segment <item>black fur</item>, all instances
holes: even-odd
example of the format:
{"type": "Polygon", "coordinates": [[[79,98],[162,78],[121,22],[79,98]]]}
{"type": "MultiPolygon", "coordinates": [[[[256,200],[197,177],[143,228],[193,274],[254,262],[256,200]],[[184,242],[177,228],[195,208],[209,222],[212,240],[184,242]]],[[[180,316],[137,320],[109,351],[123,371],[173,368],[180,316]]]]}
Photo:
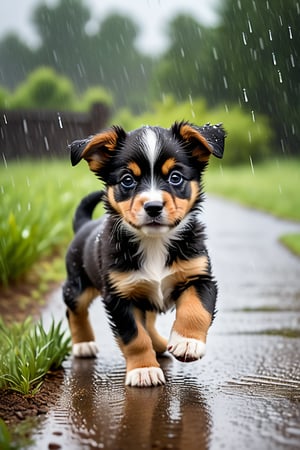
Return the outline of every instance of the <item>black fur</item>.
{"type": "MultiPolygon", "coordinates": [[[[72,164],[76,165],[83,156],[88,161],[99,151],[99,165],[92,169],[100,179],[105,182],[106,190],[92,193],[83,199],[76,210],[73,227],[76,234],[66,256],[67,273],[68,277],[63,289],[64,300],[71,311],[76,311],[76,299],[87,287],[96,287],[101,294],[115,335],[126,345],[136,334],[137,328],[133,313],[133,306],[143,310],[161,310],[150,298],[146,298],[138,293],[133,293],[129,298],[116,290],[110,279],[110,272],[125,273],[142,269],[144,261],[140,251],[140,241],[133,227],[124,226],[116,206],[121,202],[130,201],[131,197],[145,191],[150,182],[151,173],[147,153],[142,148],[141,129],[127,134],[120,127],[113,127],[116,134],[114,150],[102,144],[97,148],[89,149],[85,155],[84,150],[90,144],[92,137],[82,141],[76,141],[70,146],[72,164]],[[128,173],[127,166],[132,160],[141,168],[141,176],[134,176],[134,186],[130,188],[122,186],[122,177],[128,173]],[[107,212],[101,219],[91,220],[93,210],[99,201],[103,201],[107,212]],[[108,197],[107,187],[113,187],[114,203],[108,197]]],[[[184,199],[191,195],[191,182],[201,183],[202,174],[207,164],[206,160],[201,160],[194,151],[196,146],[202,148],[203,144],[180,135],[183,123],[176,123],[168,130],[157,127],[151,128],[156,135],[160,151],[155,162],[154,171],[158,188],[173,198],[184,199]],[[161,166],[170,158],[176,158],[176,169],[182,174],[183,180],[179,186],[173,185],[161,174],[161,166]]],[[[204,307],[213,317],[217,294],[217,284],[213,278],[205,244],[204,226],[197,219],[203,197],[199,192],[190,210],[186,226],[180,232],[180,237],[170,238],[167,244],[167,254],[165,266],[170,267],[179,260],[186,261],[196,257],[207,256],[208,260],[207,274],[188,277],[185,281],[174,286],[163,310],[176,302],[182,292],[193,285],[204,307]]],[[[199,127],[188,125],[194,130],[200,133],[205,139],[207,143],[205,151],[221,158],[223,154],[225,132],[220,125],[199,127]]],[[[178,226],[180,222],[174,222],[173,229],[178,226]]]]}

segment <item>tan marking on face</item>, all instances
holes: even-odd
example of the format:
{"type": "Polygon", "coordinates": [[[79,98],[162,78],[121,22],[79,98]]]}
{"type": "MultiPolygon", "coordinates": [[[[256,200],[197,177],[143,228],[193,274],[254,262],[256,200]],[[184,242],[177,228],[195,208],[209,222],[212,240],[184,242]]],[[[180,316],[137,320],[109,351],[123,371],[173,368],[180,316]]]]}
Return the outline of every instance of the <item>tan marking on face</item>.
{"type": "Polygon", "coordinates": [[[96,171],[103,167],[111,155],[109,153],[113,152],[117,144],[118,135],[115,130],[108,130],[106,131],[95,135],[87,145],[83,151],[82,156],[88,163],[91,171],[96,171]]]}
{"type": "Polygon", "coordinates": [[[194,286],[191,286],[183,292],[176,302],[176,319],[172,329],[182,336],[199,340],[205,343],[208,330],[211,324],[212,318],[211,314],[204,308],[194,286]]]}
{"type": "Polygon", "coordinates": [[[165,176],[167,176],[173,167],[175,166],[176,162],[175,158],[168,158],[164,163],[161,168],[162,174],[165,176]]]}
{"type": "Polygon", "coordinates": [[[170,225],[175,223],[179,220],[181,221],[187,214],[191,209],[195,202],[199,193],[199,186],[197,182],[193,181],[190,183],[191,187],[191,194],[190,198],[186,199],[177,197],[174,197],[170,194],[166,192],[163,192],[163,197],[164,207],[168,218],[168,222],[170,225]]]}
{"type": "Polygon", "coordinates": [[[140,177],[142,172],[140,167],[139,167],[137,163],[133,162],[130,162],[128,165],[128,170],[129,168],[132,172],[134,176],[139,177],[140,177]]]}
{"type": "Polygon", "coordinates": [[[120,207],[120,203],[119,203],[115,201],[114,192],[114,188],[110,186],[107,191],[107,197],[109,202],[112,207],[113,208],[119,213],[123,212],[122,211],[120,207]]]}
{"type": "Polygon", "coordinates": [[[184,140],[190,141],[194,141],[198,142],[198,144],[193,151],[192,155],[202,162],[207,162],[209,159],[211,152],[212,154],[212,149],[210,145],[201,133],[189,125],[185,124],[180,127],[180,133],[184,140]]]}
{"type": "Polygon", "coordinates": [[[108,191],[108,199],[110,203],[115,210],[120,213],[121,216],[130,224],[136,227],[140,227],[141,225],[140,221],[143,214],[144,208],[144,204],[147,199],[144,195],[138,195],[133,198],[128,198],[130,199],[120,202],[116,202],[114,198],[113,188],[109,186],[108,191]]]}
{"type": "Polygon", "coordinates": [[[88,313],[88,308],[92,300],[98,295],[99,295],[99,291],[94,288],[87,288],[76,300],[76,307],[74,312],[68,307],[68,318],[71,335],[73,344],[83,342],[87,342],[95,340],[94,334],[89,320],[88,313]]]}

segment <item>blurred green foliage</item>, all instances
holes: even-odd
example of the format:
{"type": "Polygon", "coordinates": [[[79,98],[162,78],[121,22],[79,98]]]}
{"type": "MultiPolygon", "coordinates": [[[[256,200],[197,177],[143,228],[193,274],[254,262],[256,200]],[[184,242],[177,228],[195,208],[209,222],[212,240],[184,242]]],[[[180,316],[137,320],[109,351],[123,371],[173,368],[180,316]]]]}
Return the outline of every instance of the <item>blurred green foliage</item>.
{"type": "Polygon", "coordinates": [[[22,163],[13,163],[5,167],[0,167],[0,285],[6,285],[13,281],[18,279],[29,270],[33,263],[43,256],[51,255],[55,248],[65,249],[72,236],[72,217],[79,198],[93,190],[101,189],[101,185],[83,164],[75,170],[68,161],[39,161],[41,162],[22,161],[22,163]]]}
{"type": "Polygon", "coordinates": [[[0,107],[8,109],[36,109],[41,110],[48,109],[64,111],[65,110],[73,111],[88,112],[94,103],[103,103],[111,107],[113,103],[113,99],[111,94],[107,90],[100,86],[91,87],[82,93],[77,93],[70,79],[64,76],[60,75],[53,69],[49,67],[39,67],[28,75],[25,81],[18,86],[15,91],[11,93],[0,87],[0,107]]]}
{"type": "Polygon", "coordinates": [[[26,108],[33,109],[52,109],[65,110],[72,109],[75,102],[75,93],[71,82],[67,77],[59,75],[51,68],[47,67],[41,67],[31,73],[25,81],[19,85],[9,101],[10,108],[15,109],[22,109],[26,108]]]}

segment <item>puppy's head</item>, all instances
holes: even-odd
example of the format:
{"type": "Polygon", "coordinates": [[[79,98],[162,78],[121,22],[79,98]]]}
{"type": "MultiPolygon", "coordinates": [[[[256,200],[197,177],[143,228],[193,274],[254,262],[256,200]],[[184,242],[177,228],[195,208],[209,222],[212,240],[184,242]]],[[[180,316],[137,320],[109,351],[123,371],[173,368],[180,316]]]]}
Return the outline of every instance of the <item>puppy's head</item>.
{"type": "Polygon", "coordinates": [[[120,216],[122,220],[130,229],[148,236],[162,236],[179,225],[197,205],[200,199],[200,185],[201,175],[208,162],[211,153],[221,159],[223,155],[225,133],[221,125],[197,127],[187,122],[176,123],[169,129],[157,127],[143,127],[127,134],[121,127],[113,127],[88,139],[73,142],[70,147],[72,164],[76,165],[83,157],[88,163],[90,168],[99,178],[105,182],[107,189],[107,204],[110,211],[120,216]]]}

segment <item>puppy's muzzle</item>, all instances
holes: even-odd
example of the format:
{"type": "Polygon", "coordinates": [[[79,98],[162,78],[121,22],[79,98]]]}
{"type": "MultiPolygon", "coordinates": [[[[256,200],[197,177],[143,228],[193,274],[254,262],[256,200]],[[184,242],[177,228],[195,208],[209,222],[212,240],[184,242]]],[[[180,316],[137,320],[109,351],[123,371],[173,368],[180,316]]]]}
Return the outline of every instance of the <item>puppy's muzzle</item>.
{"type": "Polygon", "coordinates": [[[162,202],[158,201],[149,201],[144,204],[144,209],[149,217],[152,218],[157,218],[161,215],[164,205],[162,202]]]}

